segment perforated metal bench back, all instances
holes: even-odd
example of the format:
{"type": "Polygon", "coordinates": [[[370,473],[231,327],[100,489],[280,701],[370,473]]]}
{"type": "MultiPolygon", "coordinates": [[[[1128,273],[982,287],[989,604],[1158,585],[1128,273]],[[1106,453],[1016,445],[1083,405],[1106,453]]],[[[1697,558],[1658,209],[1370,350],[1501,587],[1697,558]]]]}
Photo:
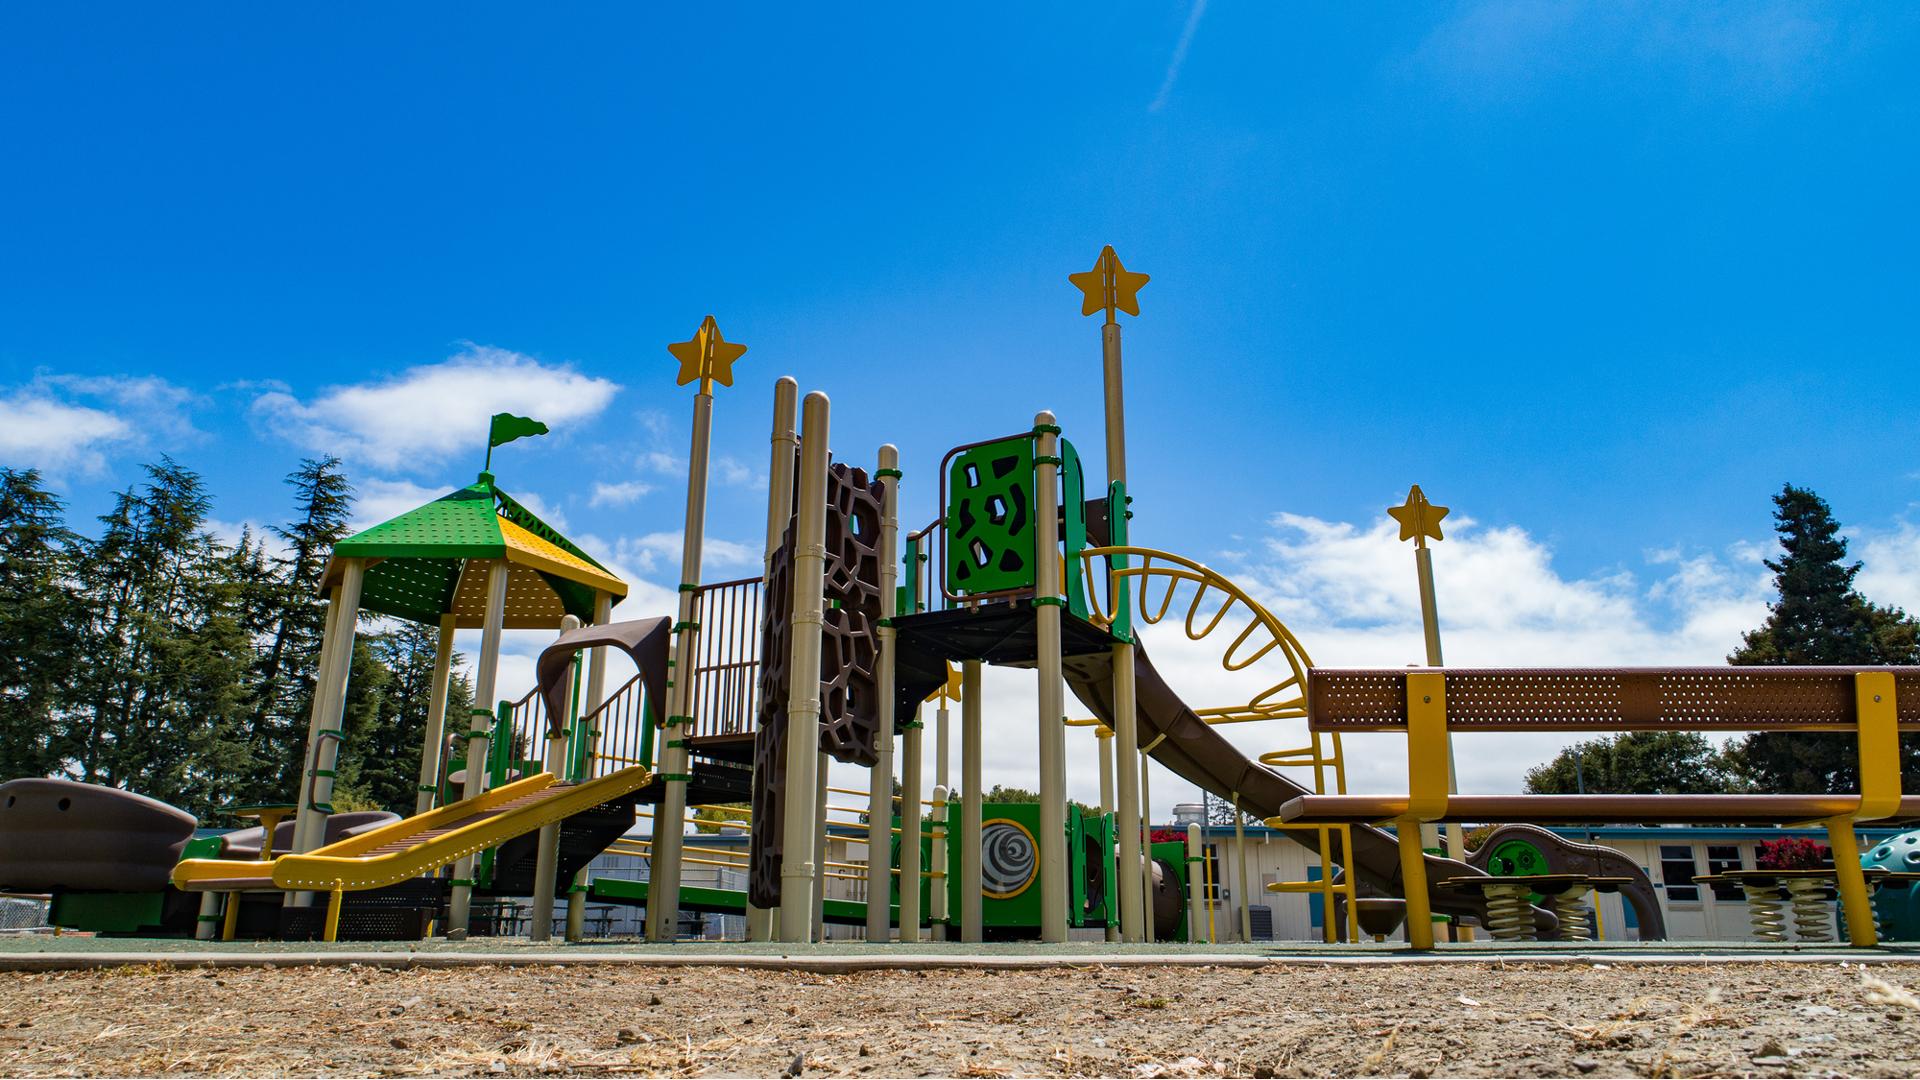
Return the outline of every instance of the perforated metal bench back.
{"type": "MultiPolygon", "coordinates": [[[[1532,668],[1445,668],[1447,727],[1464,731],[1568,730],[1853,731],[1857,721],[1855,671],[1892,671],[1895,676],[1899,725],[1904,730],[1920,730],[1920,667],[1754,667],[1536,669],[1532,668]]],[[[1315,669],[1309,671],[1309,723],[1324,731],[1405,730],[1407,680],[1409,669],[1315,669]]]]}

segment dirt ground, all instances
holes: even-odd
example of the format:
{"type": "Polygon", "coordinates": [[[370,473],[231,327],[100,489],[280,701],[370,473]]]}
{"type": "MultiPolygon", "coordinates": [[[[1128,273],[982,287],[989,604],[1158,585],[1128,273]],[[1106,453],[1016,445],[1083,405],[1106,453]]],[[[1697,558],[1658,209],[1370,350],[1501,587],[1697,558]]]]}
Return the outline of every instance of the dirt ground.
{"type": "Polygon", "coordinates": [[[387,970],[375,968],[189,970],[159,966],[70,973],[0,975],[0,1075],[314,1074],[897,1076],[1639,1075],[1912,1075],[1920,1072],[1920,1001],[1905,988],[1920,982],[1920,967],[1790,964],[1662,966],[1448,964],[1339,968],[1285,965],[1259,969],[1097,967],[1019,971],[894,971],[831,975],[718,968],[595,966],[387,970]]]}

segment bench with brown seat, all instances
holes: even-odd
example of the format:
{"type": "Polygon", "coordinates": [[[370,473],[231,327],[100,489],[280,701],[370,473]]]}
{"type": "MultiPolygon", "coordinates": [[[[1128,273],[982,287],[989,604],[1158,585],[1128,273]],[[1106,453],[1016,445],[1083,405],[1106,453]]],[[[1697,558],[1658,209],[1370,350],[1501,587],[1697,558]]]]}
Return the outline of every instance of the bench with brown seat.
{"type": "Polygon", "coordinates": [[[1867,890],[1860,870],[1854,824],[1920,817],[1920,797],[1902,798],[1898,732],[1920,729],[1920,667],[1700,667],[1611,669],[1311,669],[1307,709],[1312,729],[1327,732],[1401,732],[1408,737],[1409,793],[1384,795],[1309,795],[1283,805],[1275,823],[1393,823],[1399,837],[1410,941],[1421,949],[1432,945],[1419,825],[1447,821],[1573,824],[1816,822],[1827,827],[1852,944],[1876,944],[1867,890]],[[1744,731],[1854,732],[1858,741],[1860,789],[1857,793],[1792,795],[1449,795],[1449,733],[1500,731],[1744,731]]]}

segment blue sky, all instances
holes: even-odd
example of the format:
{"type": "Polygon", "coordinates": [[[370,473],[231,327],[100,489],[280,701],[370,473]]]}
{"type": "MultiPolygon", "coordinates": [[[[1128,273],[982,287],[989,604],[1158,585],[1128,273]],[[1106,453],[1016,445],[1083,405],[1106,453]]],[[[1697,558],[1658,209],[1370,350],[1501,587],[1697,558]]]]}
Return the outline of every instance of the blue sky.
{"type": "Polygon", "coordinates": [[[1131,459],[1141,541],[1193,554],[1258,585],[1323,661],[1416,661],[1411,567],[1381,513],[1415,481],[1456,512],[1438,557],[1451,660],[1716,660],[1761,613],[1770,496],[1784,480],[1815,486],[1850,524],[1875,597],[1920,607],[1915,326],[1920,174],[1920,14],[1899,6],[1474,3],[1357,8],[1216,3],[898,8],[835,16],[788,6],[580,7],[544,18],[501,4],[311,10],[59,5],[0,13],[0,464],[42,466],[84,519],[161,451],[206,473],[224,525],[273,520],[286,506],[279,478],[309,453],[340,452],[373,510],[471,480],[492,410],[535,411],[557,434],[502,450],[497,472],[636,577],[670,586],[690,401],[665,350],[709,312],[749,351],[717,405],[712,578],[743,570],[761,533],[770,381],[783,373],[834,396],[835,451],[857,461],[898,442],[917,519],[933,517],[932,470],[945,447],[1023,428],[1049,407],[1090,460],[1101,458],[1097,330],[1066,281],[1108,243],[1153,278],[1126,329],[1131,459]]]}

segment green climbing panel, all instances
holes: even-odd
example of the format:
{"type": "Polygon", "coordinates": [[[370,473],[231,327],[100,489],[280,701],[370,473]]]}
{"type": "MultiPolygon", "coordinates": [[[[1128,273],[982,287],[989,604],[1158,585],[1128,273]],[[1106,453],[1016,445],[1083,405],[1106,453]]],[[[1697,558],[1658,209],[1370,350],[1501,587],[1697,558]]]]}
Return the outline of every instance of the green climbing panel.
{"type": "Polygon", "coordinates": [[[970,448],[954,457],[949,468],[948,483],[946,579],[949,591],[961,595],[975,595],[1033,587],[1036,583],[1033,444],[1031,436],[1024,434],[970,448]]]}

